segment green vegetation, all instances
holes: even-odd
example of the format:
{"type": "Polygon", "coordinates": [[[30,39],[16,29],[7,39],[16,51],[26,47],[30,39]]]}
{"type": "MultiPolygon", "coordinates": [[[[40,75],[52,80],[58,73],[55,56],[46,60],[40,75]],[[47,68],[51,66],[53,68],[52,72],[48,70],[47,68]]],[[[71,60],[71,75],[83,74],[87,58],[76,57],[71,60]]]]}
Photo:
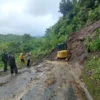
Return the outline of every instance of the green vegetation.
{"type": "MultiPolygon", "coordinates": [[[[63,15],[55,25],[51,27],[46,30],[46,37],[50,37],[55,36],[55,39],[56,37],[58,41],[60,37],[61,39],[63,41],[67,40],[68,37],[70,33],[74,32],[74,35],[76,31],[78,31],[84,27],[90,24],[95,22],[96,21],[100,20],[100,0],[62,0],[60,4],[60,8],[59,13],[60,11],[63,15]]],[[[85,66],[85,71],[83,73],[83,77],[86,84],[89,90],[93,96],[94,98],[94,100],[100,100],[100,87],[99,89],[100,83],[100,69],[99,64],[100,66],[100,61],[99,57],[96,57],[92,56],[94,57],[89,57],[87,61],[86,62],[85,66]],[[91,71],[95,72],[93,73],[89,76],[88,77],[86,73],[91,73],[91,71]],[[95,61],[94,59],[95,57],[95,61]],[[91,79],[92,78],[94,79],[91,79]]],[[[98,29],[95,34],[96,34],[95,38],[93,41],[90,37],[86,37],[85,46],[86,44],[86,52],[95,52],[93,53],[100,51],[100,35],[98,37],[98,35],[100,32],[100,30],[98,29]]],[[[57,44],[56,39],[55,40],[53,43],[57,44]]],[[[53,38],[52,39],[53,41],[53,38]]]]}
{"type": "Polygon", "coordinates": [[[85,43],[84,41],[86,52],[99,52],[100,50],[100,28],[99,28],[95,31],[94,35],[95,35],[93,39],[92,39],[88,36],[85,37],[85,43]]]}
{"type": "Polygon", "coordinates": [[[86,67],[85,68],[88,73],[89,71],[89,77],[94,80],[96,80],[94,81],[100,84],[99,81],[100,83],[100,60],[99,56],[92,56],[86,61],[85,65],[86,63],[86,67]]]}
{"type": "Polygon", "coordinates": [[[90,42],[90,50],[94,52],[99,51],[100,51],[100,27],[97,31],[96,29],[95,35],[95,39],[90,42]]]}
{"type": "MultiPolygon", "coordinates": [[[[4,35],[0,34],[0,55],[2,51],[2,49],[6,48],[8,52],[12,50],[15,52],[15,53],[17,64],[19,68],[24,66],[25,68],[25,65],[22,65],[20,62],[19,56],[20,52],[24,52],[24,56],[27,51],[31,51],[32,53],[32,60],[34,61],[42,59],[46,55],[53,49],[55,48],[57,44],[62,42],[66,41],[70,33],[78,31],[83,28],[83,27],[92,23],[96,21],[100,20],[100,0],[61,0],[59,7],[59,12],[64,16],[60,17],[60,18],[56,24],[46,29],[45,34],[45,36],[38,38],[30,36],[30,34],[27,34],[27,33],[22,36],[9,34],[10,35],[4,35]]],[[[95,37],[93,41],[90,37],[86,37],[85,45],[86,47],[86,51],[89,51],[95,55],[90,56],[86,62],[85,65],[86,66],[83,75],[84,81],[85,81],[91,93],[94,97],[94,100],[100,100],[100,94],[99,96],[100,91],[100,87],[97,87],[97,85],[100,86],[100,56],[98,56],[100,51],[100,29],[98,29],[95,34],[97,35],[95,37]]],[[[0,68],[2,68],[3,64],[0,56],[0,68]]]]}
{"type": "Polygon", "coordinates": [[[85,43],[86,41],[85,45],[86,43],[86,48],[87,52],[89,50],[91,55],[90,55],[86,61],[85,62],[85,68],[83,74],[83,78],[89,90],[93,96],[94,98],[94,100],[100,100],[100,28],[96,30],[95,33],[94,39],[91,39],[89,36],[87,37],[85,43]]]}
{"type": "MultiPolygon", "coordinates": [[[[56,24],[46,29],[44,37],[38,38],[33,37],[28,34],[27,33],[22,36],[9,34],[10,35],[4,35],[0,34],[0,53],[1,53],[3,48],[6,48],[8,52],[12,50],[17,54],[17,57],[20,57],[18,56],[21,51],[25,53],[28,51],[31,51],[32,53],[32,59],[36,60],[37,58],[40,59],[41,59],[53,49],[55,48],[58,43],[66,41],[70,33],[77,31],[78,31],[83,27],[86,25],[90,24],[92,22],[96,21],[100,19],[100,0],[66,0],[61,0],[60,4],[59,5],[59,12],[62,13],[63,16],[60,18],[56,24]]],[[[0,62],[1,66],[3,65],[0,62]]]]}
{"type": "Polygon", "coordinates": [[[85,63],[85,68],[83,74],[83,78],[88,88],[88,89],[93,97],[94,99],[95,100],[100,100],[100,60],[99,56],[91,56],[85,63]]]}
{"type": "Polygon", "coordinates": [[[86,85],[90,93],[93,97],[93,100],[100,100],[100,87],[96,85],[98,84],[96,83],[94,79],[94,81],[89,78],[91,77],[88,77],[86,71],[84,71],[83,74],[83,78],[86,85]]]}

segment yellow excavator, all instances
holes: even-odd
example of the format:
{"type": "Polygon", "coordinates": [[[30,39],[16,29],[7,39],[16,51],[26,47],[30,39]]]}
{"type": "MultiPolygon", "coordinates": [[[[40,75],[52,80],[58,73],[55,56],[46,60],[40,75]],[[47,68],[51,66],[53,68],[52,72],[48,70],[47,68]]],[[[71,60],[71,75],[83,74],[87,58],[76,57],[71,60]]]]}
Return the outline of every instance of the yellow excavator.
{"type": "Polygon", "coordinates": [[[65,43],[61,43],[57,45],[57,59],[64,58],[69,58],[69,53],[67,49],[67,44],[65,43]]]}

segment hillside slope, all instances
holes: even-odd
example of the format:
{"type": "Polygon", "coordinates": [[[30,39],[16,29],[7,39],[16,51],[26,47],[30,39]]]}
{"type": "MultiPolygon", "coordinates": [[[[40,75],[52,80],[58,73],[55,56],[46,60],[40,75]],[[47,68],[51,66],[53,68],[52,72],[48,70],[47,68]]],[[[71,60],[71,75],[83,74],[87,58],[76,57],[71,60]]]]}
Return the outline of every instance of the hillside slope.
{"type": "Polygon", "coordinates": [[[96,22],[88,26],[87,26],[84,28],[79,32],[72,33],[69,37],[68,42],[68,48],[71,54],[71,60],[77,61],[81,61],[80,62],[84,60],[85,59],[87,55],[85,53],[85,48],[86,50],[84,42],[86,37],[89,36],[91,38],[93,38],[95,34],[96,29],[100,28],[100,20],[96,22]]]}
{"type": "MultiPolygon", "coordinates": [[[[85,43],[84,42],[87,36],[91,37],[89,38],[94,38],[95,33],[96,29],[100,28],[100,20],[92,24],[85,27],[78,32],[75,32],[71,33],[67,41],[68,49],[69,50],[71,54],[71,58],[70,61],[76,61],[80,62],[84,61],[84,60],[86,57],[87,56],[85,52],[86,48],[85,47],[85,43]]],[[[55,60],[57,53],[57,49],[56,48],[52,50],[46,57],[46,59],[53,60],[55,60]]]]}

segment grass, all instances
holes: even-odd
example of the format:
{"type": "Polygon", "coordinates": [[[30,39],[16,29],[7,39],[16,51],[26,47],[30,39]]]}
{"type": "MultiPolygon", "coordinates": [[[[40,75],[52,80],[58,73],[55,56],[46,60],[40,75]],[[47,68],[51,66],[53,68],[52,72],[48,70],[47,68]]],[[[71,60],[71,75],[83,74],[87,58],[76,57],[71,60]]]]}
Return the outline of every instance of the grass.
{"type": "Polygon", "coordinates": [[[4,66],[3,62],[1,60],[0,62],[0,70],[3,70],[4,66]]]}
{"type": "Polygon", "coordinates": [[[100,87],[98,86],[97,86],[96,82],[90,79],[85,73],[84,71],[83,74],[83,79],[89,91],[93,98],[93,100],[100,100],[100,87]]]}
{"type": "Polygon", "coordinates": [[[100,100],[100,61],[99,56],[91,56],[85,63],[85,67],[83,73],[83,79],[89,91],[93,97],[93,100],[100,100]]]}
{"type": "Polygon", "coordinates": [[[87,43],[85,43],[87,48],[85,49],[88,50],[89,48],[90,52],[90,55],[86,61],[85,62],[85,67],[83,73],[83,79],[88,89],[93,97],[93,100],[100,100],[100,28],[99,28],[95,31],[95,35],[93,40],[88,37],[87,38],[85,42],[87,43]]]}

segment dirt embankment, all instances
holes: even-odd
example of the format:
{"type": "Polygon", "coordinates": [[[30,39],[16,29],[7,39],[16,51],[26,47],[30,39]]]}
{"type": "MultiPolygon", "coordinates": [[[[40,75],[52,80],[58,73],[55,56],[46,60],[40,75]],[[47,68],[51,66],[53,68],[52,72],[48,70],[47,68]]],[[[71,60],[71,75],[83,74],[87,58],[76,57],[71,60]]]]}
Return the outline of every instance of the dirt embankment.
{"type": "Polygon", "coordinates": [[[55,60],[55,59],[57,55],[57,48],[54,49],[43,59],[47,60],[45,59],[51,60],[55,60]]]}
{"type": "Polygon", "coordinates": [[[91,38],[95,37],[94,36],[94,31],[95,33],[96,29],[100,28],[100,20],[96,22],[88,26],[87,26],[84,28],[79,32],[75,32],[70,35],[68,41],[68,48],[71,54],[71,61],[76,61],[83,62],[86,57],[85,52],[85,48],[86,50],[84,43],[84,41],[87,35],[88,36],[91,38]]]}

